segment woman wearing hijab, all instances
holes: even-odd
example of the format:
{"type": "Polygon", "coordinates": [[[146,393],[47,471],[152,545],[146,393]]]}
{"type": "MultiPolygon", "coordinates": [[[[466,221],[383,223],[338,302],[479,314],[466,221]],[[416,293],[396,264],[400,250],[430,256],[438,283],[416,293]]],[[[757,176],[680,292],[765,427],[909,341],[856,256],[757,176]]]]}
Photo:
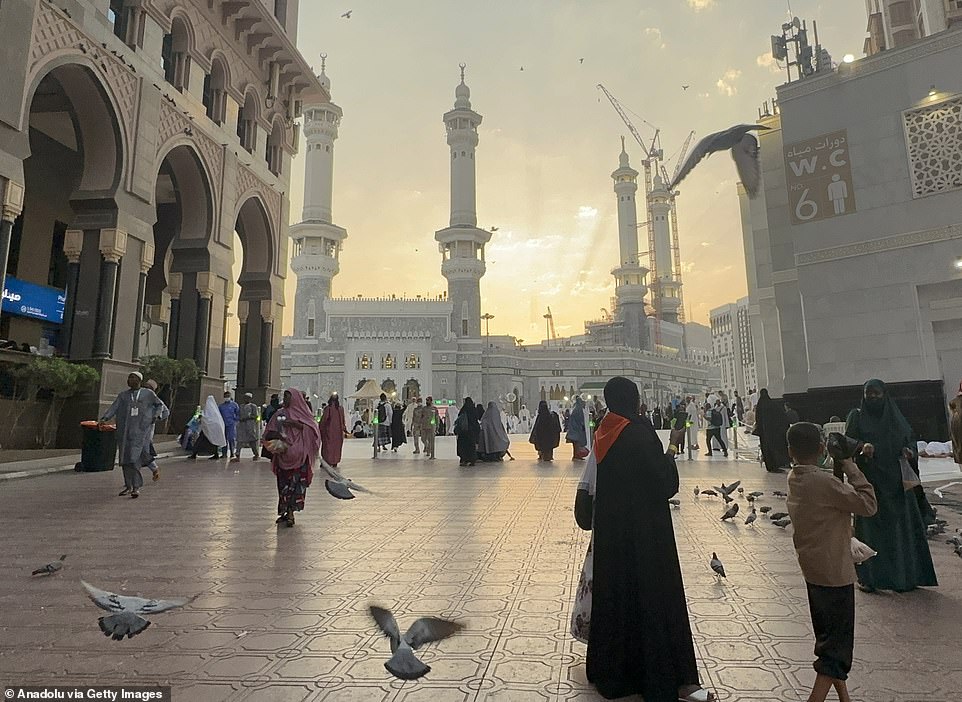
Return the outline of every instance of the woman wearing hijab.
{"type": "Polygon", "coordinates": [[[454,425],[454,433],[457,437],[457,454],[460,459],[460,466],[474,466],[477,459],[477,446],[480,435],[480,426],[476,414],[475,404],[471,398],[466,397],[454,425]]]}
{"type": "Polygon", "coordinates": [[[391,442],[392,451],[396,453],[399,447],[406,443],[406,432],[403,419],[403,408],[399,405],[393,405],[390,428],[391,442]]]}
{"type": "Polygon", "coordinates": [[[914,460],[916,447],[910,426],[880,380],[872,379],[864,384],[861,406],[849,413],[846,423],[846,435],[866,443],[856,461],[875,490],[879,508],[873,517],[855,517],[855,537],[877,551],[878,555],[856,567],[860,587],[863,591],[888,590],[906,592],[920,586],[937,586],[937,580],[926,537],[926,531],[918,499],[912,490],[904,490],[900,459],[914,460]]]}
{"type": "MultiPolygon", "coordinates": [[[[209,395],[200,416],[200,433],[194,441],[192,454],[189,460],[196,460],[198,453],[212,453],[209,460],[218,460],[220,456],[220,447],[227,447],[227,442],[224,421],[214,397],[209,395]]],[[[225,458],[227,453],[225,448],[225,458]]]]}
{"type": "Polygon", "coordinates": [[[790,426],[782,404],[774,402],[770,397],[767,389],[761,389],[759,396],[755,419],[755,435],[759,437],[762,458],[767,471],[774,473],[783,472],[783,467],[789,465],[790,461],[787,445],[787,431],[790,426]]]}
{"type": "Polygon", "coordinates": [[[587,678],[606,700],[639,694],[648,702],[709,702],[715,696],[700,687],[684,588],[668,501],[678,491],[679,479],[674,458],[684,427],[673,430],[667,455],[653,427],[639,415],[639,393],[634,381],[618,376],[607,383],[603,394],[609,410],[596,432],[595,445],[576,495],[575,514],[579,527],[592,531],[593,573],[586,668],[587,678]]]}
{"type": "Polygon", "coordinates": [[[588,454],[588,441],[586,409],[583,399],[577,395],[567,425],[566,442],[573,444],[573,460],[583,460],[588,454]]]}
{"type": "Polygon", "coordinates": [[[497,462],[502,460],[509,448],[510,441],[506,432],[500,410],[495,402],[490,401],[480,423],[480,431],[478,449],[478,458],[484,462],[497,462]]]}
{"type": "Polygon", "coordinates": [[[530,435],[529,440],[536,448],[539,462],[549,462],[553,460],[553,452],[560,444],[561,425],[560,418],[557,413],[550,410],[546,401],[542,400],[539,405],[538,409],[530,435]]]}
{"type": "Polygon", "coordinates": [[[313,478],[313,466],[320,448],[320,433],[318,425],[302,394],[293,388],[284,391],[283,404],[271,417],[264,434],[265,441],[277,440],[285,445],[282,450],[274,449],[272,453],[272,470],[277,479],[279,517],[275,523],[293,527],[295,522],[294,512],[303,510],[306,492],[313,478]]]}
{"type": "Polygon", "coordinates": [[[321,456],[326,463],[333,467],[337,467],[341,460],[344,437],[347,432],[345,415],[337,394],[333,394],[328,401],[321,418],[319,425],[321,441],[321,456]]]}

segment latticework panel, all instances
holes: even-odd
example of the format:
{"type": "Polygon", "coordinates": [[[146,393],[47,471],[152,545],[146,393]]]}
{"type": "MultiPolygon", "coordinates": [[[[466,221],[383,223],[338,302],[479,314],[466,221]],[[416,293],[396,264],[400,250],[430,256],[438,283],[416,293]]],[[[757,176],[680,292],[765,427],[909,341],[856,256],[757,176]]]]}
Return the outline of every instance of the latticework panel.
{"type": "Polygon", "coordinates": [[[927,106],[907,111],[903,114],[903,119],[913,186],[913,197],[917,198],[962,188],[962,97],[956,97],[927,106]]]}

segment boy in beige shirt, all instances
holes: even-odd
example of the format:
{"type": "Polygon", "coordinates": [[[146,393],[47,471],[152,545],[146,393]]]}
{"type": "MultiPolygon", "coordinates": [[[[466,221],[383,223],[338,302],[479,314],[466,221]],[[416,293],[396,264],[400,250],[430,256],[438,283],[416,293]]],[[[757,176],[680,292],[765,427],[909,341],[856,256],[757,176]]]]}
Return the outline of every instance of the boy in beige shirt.
{"type": "Polygon", "coordinates": [[[850,702],[845,681],[852,666],[855,616],[854,586],[856,575],[851,550],[851,533],[852,515],[871,516],[876,513],[877,505],[874,489],[852,460],[842,461],[840,466],[848,481],[844,482],[817,466],[827,453],[821,430],[817,425],[803,422],[792,424],[787,433],[788,449],[794,466],[789,478],[788,510],[793,526],[793,539],[800,567],[806,582],[812,622],[816,640],[814,652],[817,657],[814,666],[817,676],[808,702],[824,702],[831,687],[835,688],[841,702],[850,702]]]}

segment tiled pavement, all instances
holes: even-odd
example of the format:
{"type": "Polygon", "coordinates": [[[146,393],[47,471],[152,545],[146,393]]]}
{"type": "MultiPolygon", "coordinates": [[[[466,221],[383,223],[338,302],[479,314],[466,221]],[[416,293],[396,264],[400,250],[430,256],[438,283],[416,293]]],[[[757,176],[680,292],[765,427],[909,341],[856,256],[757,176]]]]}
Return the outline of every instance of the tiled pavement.
{"type": "MultiPolygon", "coordinates": [[[[450,438],[439,443],[439,459],[431,463],[407,453],[372,462],[359,442],[349,444],[343,470],[380,493],[344,503],[329,497],[319,482],[309,491],[307,507],[292,530],[274,527],[275,488],[267,463],[164,462],[161,482],[147,485],[138,501],[116,497],[121,474],[63,474],[0,484],[0,684],[172,684],[176,702],[234,701],[559,701],[599,699],[584,680],[584,647],[568,635],[568,617],[588,536],[575,526],[571,508],[580,468],[565,460],[539,467],[522,437],[516,437],[515,462],[459,470],[450,438]],[[417,683],[392,680],[382,666],[389,648],[364,611],[369,602],[381,602],[395,610],[402,627],[420,614],[439,614],[465,620],[466,632],[422,652],[433,672],[417,683]],[[191,606],[155,617],[153,626],[137,638],[119,643],[103,638],[95,622],[100,613],[85,597],[78,581],[81,577],[105,589],[156,596],[198,595],[191,606]],[[62,553],[70,554],[62,574],[30,581],[30,570],[62,553]]],[[[805,594],[788,533],[760,519],[757,528],[719,522],[722,507],[717,499],[692,498],[692,487],[741,478],[748,489],[784,488],[784,478],[770,478],[753,463],[702,459],[682,463],[682,507],[673,513],[703,681],[728,702],[803,700],[811,679],[812,645],[805,594]],[[713,549],[725,561],[729,581],[718,586],[706,563],[713,549]]],[[[940,539],[931,543],[942,587],[908,594],[858,595],[858,641],[851,685],[854,699],[866,702],[950,702],[962,694],[962,658],[958,657],[962,606],[962,563],[940,539]]],[[[962,527],[959,512],[944,508],[954,527],[962,527]]]]}

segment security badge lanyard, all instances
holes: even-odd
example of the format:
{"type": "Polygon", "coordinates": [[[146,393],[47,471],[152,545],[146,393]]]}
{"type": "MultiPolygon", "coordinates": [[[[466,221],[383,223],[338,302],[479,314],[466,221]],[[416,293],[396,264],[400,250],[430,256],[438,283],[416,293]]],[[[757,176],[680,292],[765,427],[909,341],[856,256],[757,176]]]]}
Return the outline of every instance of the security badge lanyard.
{"type": "Polygon", "coordinates": [[[141,392],[141,389],[138,389],[135,395],[132,390],[132,394],[134,399],[135,406],[131,406],[130,415],[132,417],[137,417],[139,413],[139,407],[136,406],[136,404],[139,400],[139,396],[141,392]]]}

